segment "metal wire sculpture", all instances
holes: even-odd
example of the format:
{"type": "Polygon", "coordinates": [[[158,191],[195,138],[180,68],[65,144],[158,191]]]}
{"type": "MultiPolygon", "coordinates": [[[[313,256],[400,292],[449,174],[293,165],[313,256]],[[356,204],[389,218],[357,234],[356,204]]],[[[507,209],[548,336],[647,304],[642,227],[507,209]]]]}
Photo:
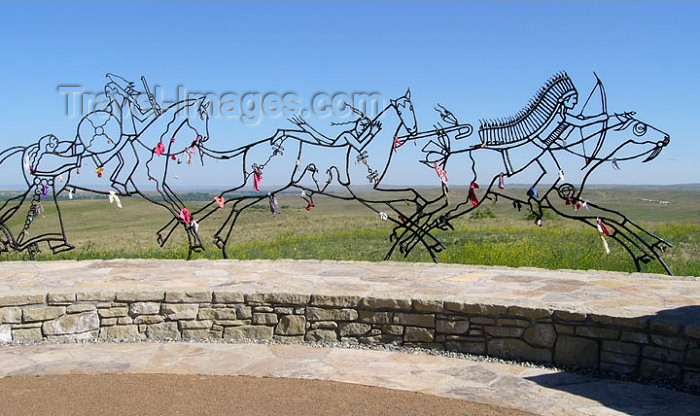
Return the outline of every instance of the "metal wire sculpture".
{"type": "Polygon", "coordinates": [[[469,124],[460,124],[455,115],[439,103],[435,109],[443,120],[428,131],[418,131],[410,90],[387,105],[372,119],[354,109],[355,117],[340,134],[323,133],[298,115],[290,119],[295,128],[279,129],[271,136],[225,152],[209,147],[209,101],[204,97],[182,101],[161,109],[142,76],[143,91],[119,75],[109,74],[105,92],[109,100],[105,107],[82,117],[74,141],[61,141],[53,135],[43,136],[35,145],[11,147],[0,153],[0,165],[19,157],[27,188],[0,204],[0,252],[26,251],[32,260],[44,242],[54,254],[74,248],[67,239],[58,196],[83,191],[105,195],[120,205],[120,198],[137,195],[168,210],[170,221],[157,231],[158,243],[163,247],[179,226],[185,229],[190,254],[205,249],[198,231],[200,223],[222,208],[229,212],[213,237],[224,257],[228,257],[227,246],[239,216],[247,209],[266,200],[273,215],[279,211],[276,194],[296,188],[310,211],[314,206],[314,194],[358,202],[393,224],[386,260],[398,249],[405,257],[417,246],[424,247],[435,262],[443,247],[434,232],[451,229],[453,220],[469,213],[485,202],[506,199],[518,210],[526,207],[541,226],[545,209],[596,228],[608,251],[607,236],[620,243],[633,259],[638,272],[646,262],[657,260],[668,274],[672,272],[660,255],[672,245],[638,225],[621,213],[584,199],[582,193],[589,176],[603,164],[644,158],[643,163],[654,159],[670,141],[669,135],[633,117],[634,113],[608,114],[604,87],[599,78],[578,114],[572,114],[579,96],[568,74],[560,73],[551,78],[522,111],[510,118],[482,121],[478,130],[479,142],[469,141],[474,128],[469,124]],[[240,168],[237,180],[202,207],[191,211],[167,182],[169,168],[175,164],[190,163],[197,155],[203,165],[206,159],[224,160],[240,168]],[[423,143],[419,162],[436,172],[443,191],[430,199],[425,191],[411,186],[397,187],[383,185],[394,158],[403,157],[405,143],[423,143]],[[52,200],[56,207],[58,231],[31,235],[30,230],[46,199],[52,200]],[[99,178],[109,172],[110,191],[93,189],[70,180],[91,164],[99,178]],[[527,171],[540,174],[523,197],[505,192],[506,183],[527,171]],[[472,172],[460,185],[468,189],[464,200],[450,202],[447,172],[472,172]],[[265,169],[286,172],[283,184],[261,191],[265,169]],[[566,182],[563,167],[582,165],[575,183],[566,182]],[[594,117],[582,114],[597,92],[601,108],[594,117]],[[9,222],[15,215],[25,215],[20,231],[12,232],[9,222]],[[142,109],[137,98],[145,92],[151,105],[142,109]],[[626,135],[622,141],[607,139],[608,131],[626,135]],[[488,155],[497,155],[499,163],[484,163],[488,155]],[[542,193],[537,189],[540,183],[550,184],[542,193]],[[147,178],[146,186],[134,178],[147,178]],[[368,183],[374,192],[363,192],[368,183]]]}

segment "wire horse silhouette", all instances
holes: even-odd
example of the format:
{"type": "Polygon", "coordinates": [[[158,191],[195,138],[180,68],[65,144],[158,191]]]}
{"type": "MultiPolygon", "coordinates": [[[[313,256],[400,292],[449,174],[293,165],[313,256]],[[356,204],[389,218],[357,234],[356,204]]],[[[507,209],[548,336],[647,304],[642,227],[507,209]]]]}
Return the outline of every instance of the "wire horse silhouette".
{"type": "Polygon", "coordinates": [[[657,260],[670,275],[671,271],[660,256],[671,244],[639,226],[621,213],[583,199],[582,193],[589,176],[603,164],[644,158],[643,163],[654,159],[670,141],[669,135],[632,117],[634,113],[608,114],[604,87],[599,78],[578,115],[572,112],[578,101],[578,93],[566,72],[552,77],[521,112],[511,118],[482,121],[478,131],[479,143],[468,143],[474,128],[469,124],[460,124],[455,115],[439,103],[435,109],[443,120],[428,131],[418,131],[410,90],[387,105],[372,119],[354,108],[355,120],[334,124],[345,129],[333,134],[322,132],[297,115],[289,119],[296,127],[277,130],[273,135],[232,150],[217,150],[208,146],[210,104],[204,96],[182,101],[161,109],[142,76],[143,91],[119,75],[107,74],[107,105],[82,117],[74,141],[61,141],[53,135],[43,136],[36,144],[12,147],[0,152],[0,165],[19,157],[27,188],[0,204],[0,252],[26,251],[33,260],[44,242],[54,254],[71,249],[59,205],[59,196],[80,190],[104,195],[120,204],[119,197],[139,196],[169,211],[169,221],[157,231],[158,242],[163,247],[178,228],[184,229],[189,245],[188,257],[205,248],[198,232],[199,223],[228,207],[228,212],[213,239],[227,259],[227,246],[239,216],[252,206],[266,200],[273,215],[280,211],[275,194],[296,188],[309,211],[315,207],[314,194],[358,202],[393,224],[386,260],[397,250],[407,257],[417,245],[425,248],[435,262],[443,246],[433,233],[453,228],[451,222],[479,207],[484,202],[501,198],[510,201],[517,210],[527,207],[541,226],[544,209],[597,228],[607,251],[607,236],[618,242],[630,254],[639,272],[648,261],[657,260]],[[173,164],[190,163],[198,155],[203,166],[206,159],[227,161],[240,169],[230,185],[202,207],[192,212],[168,184],[168,171],[173,164]],[[401,157],[405,143],[424,141],[419,162],[435,171],[443,188],[440,195],[429,198],[412,186],[394,187],[382,184],[391,169],[392,160],[401,157]],[[57,230],[33,235],[29,232],[37,217],[43,215],[42,201],[51,198],[56,208],[57,230]],[[469,190],[465,201],[450,201],[447,171],[471,171],[472,177],[462,184],[469,190]],[[520,174],[535,171],[540,175],[522,198],[504,192],[505,183],[520,174]],[[93,168],[99,178],[109,172],[110,190],[93,189],[75,182],[81,170],[93,168]],[[283,184],[261,190],[265,169],[286,172],[283,184]],[[582,163],[578,182],[565,183],[564,168],[582,163]],[[597,90],[601,103],[600,112],[593,116],[582,115],[597,90]],[[479,163],[483,155],[496,153],[501,159],[501,165],[479,163]],[[24,222],[17,233],[9,224],[15,215],[24,215],[24,222]],[[606,137],[609,131],[633,136],[619,142],[606,137]],[[536,187],[546,179],[552,184],[541,194],[536,187]],[[143,93],[151,104],[145,108],[138,104],[143,93]],[[361,184],[371,184],[369,194],[361,184]],[[251,182],[254,193],[248,192],[251,182]]]}
{"type": "MultiPolygon", "coordinates": [[[[452,229],[451,221],[476,209],[485,201],[494,201],[501,198],[511,201],[519,211],[524,205],[533,213],[536,225],[542,225],[544,210],[549,210],[565,218],[576,220],[598,229],[605,247],[608,252],[607,236],[620,243],[632,258],[638,271],[642,271],[642,264],[657,260],[668,274],[672,272],[661,256],[671,244],[638,225],[622,213],[585,200],[582,195],[586,182],[594,171],[604,164],[611,163],[614,169],[619,169],[619,162],[640,159],[644,162],[652,161],[671,142],[668,134],[634,118],[634,113],[608,114],[604,87],[597,75],[595,86],[578,114],[571,112],[578,100],[578,94],[567,73],[560,73],[551,78],[522,111],[510,118],[482,121],[479,130],[480,142],[456,150],[446,141],[432,141],[423,148],[426,156],[422,163],[437,164],[446,171],[467,165],[473,176],[464,184],[468,189],[467,199],[451,207],[445,202],[436,207],[427,207],[424,211],[419,233],[429,233],[436,229],[452,229]],[[540,173],[538,178],[527,191],[525,197],[515,197],[504,192],[505,182],[527,171],[540,173]],[[581,165],[579,179],[574,185],[565,181],[564,160],[571,161],[567,167],[581,165]],[[600,95],[600,114],[584,117],[583,112],[596,92],[600,95]],[[489,165],[480,163],[488,153],[498,155],[502,163],[489,165]],[[627,135],[623,141],[617,141],[606,137],[608,132],[627,135]],[[547,177],[551,186],[541,194],[536,188],[547,177]],[[592,126],[592,133],[583,131],[592,126]],[[524,156],[514,162],[514,156],[524,156]],[[590,213],[594,208],[598,215],[590,213]]],[[[410,235],[402,242],[409,252],[415,244],[415,235],[410,235]]]]}

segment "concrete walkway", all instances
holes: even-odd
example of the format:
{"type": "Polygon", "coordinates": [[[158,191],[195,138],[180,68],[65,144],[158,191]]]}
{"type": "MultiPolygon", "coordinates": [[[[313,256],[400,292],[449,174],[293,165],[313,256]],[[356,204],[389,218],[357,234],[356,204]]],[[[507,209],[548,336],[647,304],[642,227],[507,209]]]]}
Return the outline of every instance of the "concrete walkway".
{"type": "MultiPolygon", "coordinates": [[[[700,320],[697,313],[700,285],[697,280],[651,275],[602,272],[558,271],[425,264],[300,261],[144,261],[117,260],[74,262],[0,262],[0,296],[37,292],[204,289],[211,290],[231,289],[247,293],[278,291],[288,293],[423,298],[544,308],[627,317],[673,315],[674,319],[696,325],[700,320]]],[[[700,415],[700,396],[626,382],[604,381],[585,376],[550,370],[417,354],[337,348],[317,348],[305,345],[205,343],[180,342],[174,343],[82,343],[0,347],[0,376],[94,373],[149,373],[239,375],[329,380],[414,391],[520,409],[541,415],[700,415]]]]}

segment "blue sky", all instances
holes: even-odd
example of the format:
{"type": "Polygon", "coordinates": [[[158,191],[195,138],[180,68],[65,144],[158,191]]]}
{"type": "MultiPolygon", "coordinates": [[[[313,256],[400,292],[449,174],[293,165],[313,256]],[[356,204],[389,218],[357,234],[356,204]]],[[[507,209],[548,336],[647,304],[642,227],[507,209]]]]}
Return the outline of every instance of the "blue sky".
{"type": "MultiPolygon", "coordinates": [[[[656,160],[646,164],[627,162],[620,171],[609,169],[595,182],[613,184],[659,184],[700,183],[700,142],[697,136],[700,52],[700,2],[493,1],[489,2],[115,2],[0,2],[0,46],[3,56],[0,108],[0,148],[32,143],[51,132],[63,140],[72,140],[79,119],[66,116],[66,96],[58,91],[60,85],[80,85],[86,92],[102,91],[108,71],[138,82],[143,74],[152,88],[158,86],[166,100],[175,96],[178,86],[191,91],[231,92],[241,96],[247,92],[295,94],[305,106],[316,93],[378,92],[386,99],[401,96],[409,86],[420,130],[428,129],[440,119],[433,108],[439,101],[465,122],[478,126],[478,120],[515,115],[552,75],[563,70],[570,75],[584,100],[595,83],[595,71],[606,86],[609,112],[636,111],[638,118],[670,134],[672,143],[656,160]]],[[[276,128],[293,126],[283,117],[264,117],[254,125],[242,123],[240,118],[214,117],[211,121],[211,147],[230,148],[270,136],[276,128]]],[[[437,184],[435,173],[404,164],[405,178],[408,184],[437,184]]],[[[18,182],[20,167],[2,165],[0,183],[18,182]]],[[[332,120],[310,116],[306,120],[322,129],[332,120]]],[[[182,184],[201,183],[202,178],[195,175],[181,178],[182,184]]],[[[213,172],[228,167],[215,163],[213,172]]]]}

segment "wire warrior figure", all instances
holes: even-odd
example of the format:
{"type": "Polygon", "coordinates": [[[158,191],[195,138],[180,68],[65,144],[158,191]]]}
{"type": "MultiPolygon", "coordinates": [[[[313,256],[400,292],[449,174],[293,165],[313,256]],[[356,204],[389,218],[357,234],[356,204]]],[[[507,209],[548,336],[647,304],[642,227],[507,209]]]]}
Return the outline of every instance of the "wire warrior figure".
{"type": "MultiPolygon", "coordinates": [[[[608,115],[604,112],[594,116],[584,116],[580,113],[575,115],[570,111],[578,104],[578,93],[567,73],[564,72],[555,76],[546,83],[524,109],[514,116],[505,120],[483,121],[478,132],[483,147],[496,148],[502,152],[504,163],[508,175],[520,170],[519,167],[514,168],[507,150],[531,141],[538,147],[549,154],[556,165],[559,175],[563,180],[563,171],[552,151],[566,146],[566,141],[575,128],[581,128],[598,123],[602,123],[608,121],[608,115]]],[[[533,186],[537,184],[546,173],[543,168],[543,173],[533,186]]]]}

